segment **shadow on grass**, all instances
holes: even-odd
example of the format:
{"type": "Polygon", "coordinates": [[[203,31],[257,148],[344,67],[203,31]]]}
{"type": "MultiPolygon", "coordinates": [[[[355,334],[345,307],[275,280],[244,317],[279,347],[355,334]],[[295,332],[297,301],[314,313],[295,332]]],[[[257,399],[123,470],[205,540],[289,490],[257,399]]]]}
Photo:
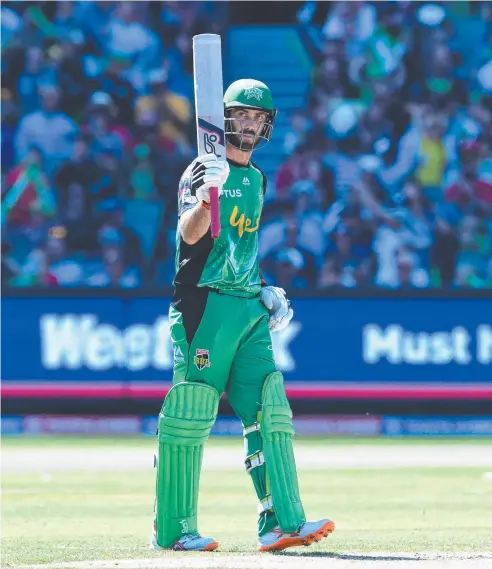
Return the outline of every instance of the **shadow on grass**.
{"type": "Polygon", "coordinates": [[[376,561],[425,561],[425,558],[409,557],[402,556],[382,555],[348,554],[342,554],[327,552],[305,552],[279,551],[277,552],[271,552],[271,554],[281,556],[289,556],[329,558],[347,560],[376,561]]]}

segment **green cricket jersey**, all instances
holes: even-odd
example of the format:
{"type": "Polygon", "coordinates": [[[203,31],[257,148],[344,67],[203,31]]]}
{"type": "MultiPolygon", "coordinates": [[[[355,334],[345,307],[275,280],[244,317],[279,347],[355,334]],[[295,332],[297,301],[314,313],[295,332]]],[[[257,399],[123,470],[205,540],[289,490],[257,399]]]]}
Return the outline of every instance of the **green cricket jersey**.
{"type": "MultiPolygon", "coordinates": [[[[266,190],[266,177],[252,162],[247,166],[242,166],[229,160],[230,172],[220,196],[220,209],[221,233],[217,240],[212,239],[210,229],[195,245],[188,245],[182,239],[178,228],[176,240],[177,241],[175,286],[193,286],[217,288],[225,292],[229,290],[256,293],[260,292],[261,280],[257,257],[258,251],[258,233],[264,197],[266,190]]],[[[182,215],[185,211],[194,207],[198,201],[191,187],[191,167],[187,168],[180,181],[178,199],[178,216],[182,215]]]]}

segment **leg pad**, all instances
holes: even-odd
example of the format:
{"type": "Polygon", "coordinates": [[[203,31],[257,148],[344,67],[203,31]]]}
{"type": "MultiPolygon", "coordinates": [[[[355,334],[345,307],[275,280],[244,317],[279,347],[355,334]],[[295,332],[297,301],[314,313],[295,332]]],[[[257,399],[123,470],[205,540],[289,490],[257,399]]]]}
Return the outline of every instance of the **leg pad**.
{"type": "Polygon", "coordinates": [[[292,440],[294,433],[292,421],[292,412],[285,391],[282,374],[275,371],[266,378],[263,390],[261,416],[261,433],[263,441],[263,451],[273,508],[280,526],[284,532],[295,532],[305,520],[305,516],[299,494],[297,475],[292,440]]]}
{"type": "Polygon", "coordinates": [[[161,547],[169,547],[183,534],[197,532],[197,509],[199,482],[203,456],[203,449],[218,413],[219,395],[216,389],[208,385],[200,383],[182,382],[173,386],[167,396],[159,416],[158,431],[158,450],[154,528],[157,544],[161,547]]]}

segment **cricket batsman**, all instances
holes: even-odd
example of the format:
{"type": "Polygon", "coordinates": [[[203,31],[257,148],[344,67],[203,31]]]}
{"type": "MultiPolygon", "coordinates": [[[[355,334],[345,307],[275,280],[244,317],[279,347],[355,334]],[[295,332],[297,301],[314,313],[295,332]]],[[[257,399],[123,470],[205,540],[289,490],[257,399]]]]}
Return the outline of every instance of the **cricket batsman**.
{"type": "MultiPolygon", "coordinates": [[[[272,348],[271,333],[285,328],[294,314],[284,290],[266,284],[261,278],[258,261],[258,233],[267,179],[251,159],[254,148],[270,140],[276,114],[270,90],[260,81],[245,79],[233,83],[224,94],[225,132],[227,161],[220,160],[213,154],[206,154],[194,160],[185,171],[179,185],[175,291],[169,314],[170,330],[174,351],[173,385],[166,397],[159,415],[155,513],[152,546],[157,549],[212,551],[220,545],[215,539],[198,534],[197,519],[198,491],[204,446],[217,415],[220,396],[225,392],[232,407],[242,423],[245,440],[245,467],[253,482],[258,499],[258,542],[260,551],[281,550],[292,546],[309,545],[329,535],[336,528],[330,519],[307,522],[300,497],[292,442],[293,434],[292,413],[285,392],[282,374],[276,369],[272,348]],[[219,187],[221,231],[218,239],[211,238],[210,187],[219,187]]],[[[220,487],[217,488],[217,508],[221,507],[220,487]]]]}

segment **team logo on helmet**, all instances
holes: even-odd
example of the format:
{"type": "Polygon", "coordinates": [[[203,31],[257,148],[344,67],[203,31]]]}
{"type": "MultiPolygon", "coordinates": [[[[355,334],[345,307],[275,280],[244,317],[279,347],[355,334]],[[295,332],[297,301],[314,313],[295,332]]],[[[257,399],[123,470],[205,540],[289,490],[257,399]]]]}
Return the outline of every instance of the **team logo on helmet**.
{"type": "Polygon", "coordinates": [[[263,96],[263,92],[260,88],[256,87],[252,87],[244,90],[244,94],[247,99],[255,98],[259,101],[261,100],[263,96]]]}

